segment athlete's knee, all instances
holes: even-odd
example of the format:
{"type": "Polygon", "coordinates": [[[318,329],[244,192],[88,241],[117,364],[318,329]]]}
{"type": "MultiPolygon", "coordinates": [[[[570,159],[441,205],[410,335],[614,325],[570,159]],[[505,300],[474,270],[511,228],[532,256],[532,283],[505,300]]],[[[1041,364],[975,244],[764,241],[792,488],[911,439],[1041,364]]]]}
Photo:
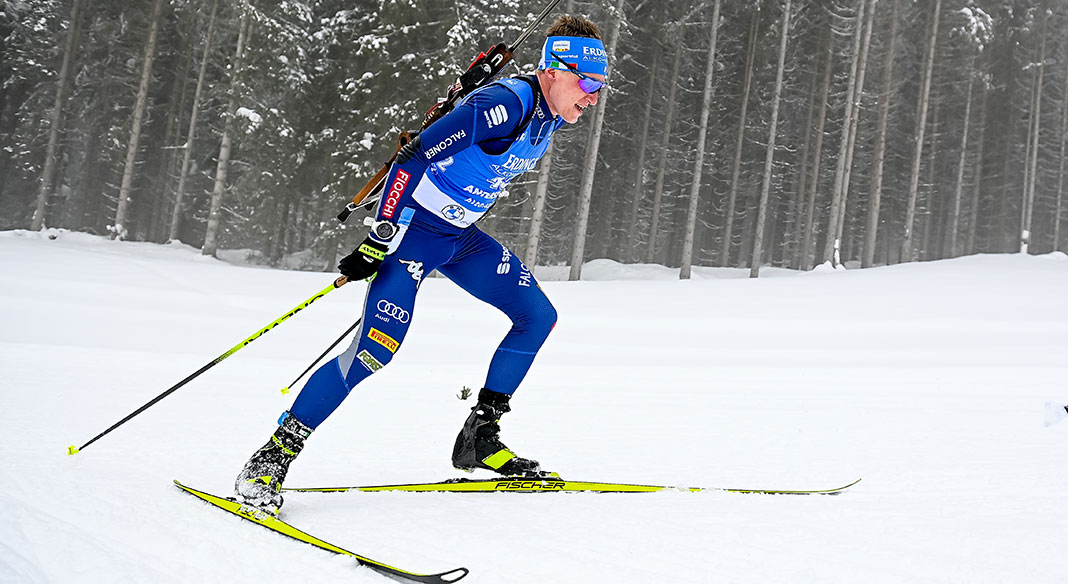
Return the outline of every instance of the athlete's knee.
{"type": "Polygon", "coordinates": [[[558,313],[554,306],[547,300],[546,303],[546,308],[544,318],[546,324],[548,328],[547,334],[552,331],[556,324],[558,319],[558,313]]]}
{"type": "Polygon", "coordinates": [[[368,373],[372,374],[387,366],[392,359],[393,354],[386,352],[376,356],[366,349],[356,352],[354,366],[361,366],[366,369],[368,373]]]}
{"type": "Polygon", "coordinates": [[[531,334],[542,338],[546,338],[556,325],[558,314],[555,308],[547,298],[542,297],[542,301],[531,307],[531,309],[527,314],[523,325],[531,334]]]}
{"type": "Polygon", "coordinates": [[[373,347],[362,346],[358,337],[346,352],[338,358],[339,369],[346,385],[350,390],[368,376],[384,368],[392,359],[400,343],[394,342],[392,350],[388,347],[373,347]]]}

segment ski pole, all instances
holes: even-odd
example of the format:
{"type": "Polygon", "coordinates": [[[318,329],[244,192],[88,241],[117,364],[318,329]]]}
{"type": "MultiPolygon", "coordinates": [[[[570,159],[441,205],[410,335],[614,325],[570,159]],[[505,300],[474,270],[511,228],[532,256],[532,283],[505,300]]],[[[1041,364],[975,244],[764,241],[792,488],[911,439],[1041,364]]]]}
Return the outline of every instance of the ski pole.
{"type": "Polygon", "coordinates": [[[363,317],[359,318],[339,337],[300,374],[289,384],[281,389],[281,394],[288,394],[292,386],[294,385],[305,375],[325,356],[333,349],[361,323],[363,317]]]}
{"type": "Polygon", "coordinates": [[[94,437],[80,447],[72,445],[68,447],[68,455],[74,455],[144,411],[200,375],[268,332],[331,291],[344,285],[349,280],[344,276],[340,276],[328,286],[297,306],[273,321],[184,379],[94,437]]]}

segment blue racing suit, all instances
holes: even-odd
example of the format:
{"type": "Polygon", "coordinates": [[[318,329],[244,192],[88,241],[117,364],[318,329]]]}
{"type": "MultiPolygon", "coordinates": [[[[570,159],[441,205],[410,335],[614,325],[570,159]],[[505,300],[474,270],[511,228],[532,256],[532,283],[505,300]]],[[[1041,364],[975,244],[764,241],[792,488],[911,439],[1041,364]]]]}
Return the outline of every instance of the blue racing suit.
{"type": "Polygon", "coordinates": [[[414,303],[422,278],[435,269],[475,297],[503,311],[513,324],[492,358],[484,387],[499,393],[513,394],[556,322],[556,312],[528,269],[515,254],[475,226],[514,177],[535,167],[549,145],[550,137],[565,121],[552,115],[535,79],[508,78],[493,83],[472,93],[456,108],[420,134],[390,169],[376,219],[402,223],[401,230],[391,243],[386,258],[368,287],[361,324],[348,350],[317,369],[297,397],[289,413],[313,430],[327,418],[360,382],[389,363],[402,344],[414,314],[414,303]]]}

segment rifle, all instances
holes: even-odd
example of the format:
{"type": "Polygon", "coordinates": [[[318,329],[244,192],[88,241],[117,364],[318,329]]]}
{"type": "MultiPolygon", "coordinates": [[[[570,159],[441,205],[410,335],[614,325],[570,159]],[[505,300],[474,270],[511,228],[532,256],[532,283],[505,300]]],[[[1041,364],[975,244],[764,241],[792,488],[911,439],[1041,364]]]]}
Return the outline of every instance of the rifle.
{"type": "MultiPolygon", "coordinates": [[[[454,109],[457,103],[473,91],[490,83],[512,62],[514,52],[519,46],[557,5],[560,0],[551,0],[541,13],[526,27],[512,44],[499,43],[486,52],[481,52],[467,69],[447,91],[446,97],[441,99],[424,114],[421,125],[421,130],[428,127],[454,109]]],[[[375,174],[358,192],[336,217],[342,224],[361,206],[369,207],[380,199],[383,189],[386,177],[401,148],[410,142],[413,137],[411,133],[404,131],[398,135],[396,149],[392,155],[375,174]]]]}

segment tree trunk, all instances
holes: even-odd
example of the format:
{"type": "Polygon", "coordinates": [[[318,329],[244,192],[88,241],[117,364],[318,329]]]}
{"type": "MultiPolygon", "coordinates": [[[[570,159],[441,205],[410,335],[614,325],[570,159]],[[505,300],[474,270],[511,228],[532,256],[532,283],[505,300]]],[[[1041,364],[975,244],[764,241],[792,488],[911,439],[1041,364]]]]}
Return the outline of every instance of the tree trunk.
{"type": "Polygon", "coordinates": [[[1066,193],[1065,188],[1066,147],[1068,147],[1068,60],[1065,60],[1065,75],[1064,88],[1062,92],[1062,116],[1060,124],[1060,147],[1057,188],[1056,193],[1056,209],[1054,218],[1053,251],[1061,250],[1061,219],[1065,204],[1066,193]]]}
{"type": "Polygon", "coordinates": [[[720,265],[725,267],[729,264],[733,225],[741,166],[741,162],[746,122],[748,102],[752,81],[760,13],[759,9],[753,13],[750,29],[750,36],[747,51],[740,116],[736,139],[731,182],[728,196],[723,240],[720,256],[720,265]]]}
{"type": "Polygon", "coordinates": [[[183,159],[169,228],[168,241],[177,241],[180,226],[186,183],[191,163],[197,124],[199,105],[204,84],[209,57],[217,11],[218,0],[213,0],[200,67],[191,110],[186,142],[184,146],[183,159]]]}
{"type": "MultiPolygon", "coordinates": [[[[1021,203],[1019,207],[1018,236],[1017,245],[1026,250],[1027,240],[1030,235],[1026,232],[1025,225],[1025,220],[1027,201],[1027,194],[1030,182],[1030,163],[1032,151],[1032,138],[1034,131],[1034,118],[1032,109],[1031,113],[1028,117],[1028,125],[1025,140],[1025,146],[1023,168],[1023,181],[1020,192],[1022,197],[1021,203]]],[[[1035,97],[1036,86],[1033,74],[1031,91],[1026,108],[1033,108],[1035,97]]]]}
{"type": "Polygon", "coordinates": [[[230,81],[230,99],[221,139],[215,179],[211,198],[210,207],[202,251],[203,255],[212,256],[216,254],[222,202],[222,198],[225,191],[231,147],[231,137],[237,105],[238,79],[243,69],[244,47],[250,26],[250,18],[249,9],[243,5],[233,69],[230,81]]]}
{"type": "Polygon", "coordinates": [[[49,135],[36,203],[36,208],[31,223],[31,230],[37,231],[45,227],[48,203],[54,189],[55,178],[57,171],[57,154],[59,138],[63,126],[65,105],[70,93],[73,77],[73,68],[72,64],[80,35],[81,23],[86,0],[74,0],[71,10],[69,29],[64,44],[63,56],[57,82],[57,86],[53,108],[51,115],[49,135]]]}
{"type": "Polygon", "coordinates": [[[670,85],[664,124],[664,132],[662,136],[656,183],[654,190],[653,204],[651,212],[650,227],[645,259],[647,263],[652,263],[655,259],[657,232],[658,232],[667,160],[668,157],[675,105],[675,101],[679,70],[681,66],[682,50],[682,42],[677,42],[671,77],[669,79],[670,85]]]}
{"type": "Polygon", "coordinates": [[[980,198],[982,182],[984,149],[985,145],[985,133],[988,117],[988,108],[990,91],[984,79],[982,83],[983,96],[979,118],[976,159],[969,211],[969,222],[965,247],[966,253],[971,254],[977,253],[975,241],[978,228],[980,198]]]}
{"type": "Polygon", "coordinates": [[[921,89],[918,99],[918,110],[916,128],[914,135],[914,149],[911,168],[903,237],[900,261],[913,261],[913,228],[920,170],[922,159],[933,69],[934,58],[937,41],[941,4],[941,0],[934,0],[931,24],[928,34],[921,89]]]}
{"type": "MultiPolygon", "coordinates": [[[[870,42],[875,15],[875,6],[878,0],[869,0],[865,13],[865,24],[858,65],[856,86],[853,95],[853,109],[849,127],[849,136],[842,183],[840,193],[840,202],[839,213],[836,223],[837,228],[836,239],[841,242],[847,241],[844,239],[846,212],[848,205],[854,155],[862,103],[870,42]]],[[[848,257],[853,257],[851,245],[845,248],[848,257]]]]}
{"type": "MultiPolygon", "coordinates": [[[[889,46],[886,56],[880,84],[879,107],[874,158],[874,167],[870,193],[862,261],[862,269],[873,266],[879,223],[886,145],[887,125],[891,99],[894,59],[896,49],[900,4],[900,0],[893,0],[889,38],[889,46]]],[[[885,243],[889,245],[889,240],[885,243]]]]}
{"type": "Polygon", "coordinates": [[[937,88],[932,88],[932,94],[930,100],[933,106],[930,128],[928,133],[929,143],[926,149],[928,161],[926,167],[927,174],[926,187],[926,200],[917,200],[917,207],[921,210],[917,219],[917,233],[922,235],[919,248],[919,260],[926,260],[933,259],[937,256],[931,244],[931,233],[935,226],[935,217],[937,216],[938,192],[936,185],[937,163],[939,153],[938,140],[941,129],[941,110],[942,100],[937,88]]]}
{"type": "Polygon", "coordinates": [[[109,229],[111,238],[125,239],[128,232],[125,225],[142,127],[156,46],[159,26],[164,0],[155,0],[148,37],[146,45],[139,88],[134,109],[130,137],[128,145],[114,223],[109,229]]]}
{"type": "Polygon", "coordinates": [[[802,242],[802,226],[805,219],[804,208],[806,199],[809,162],[812,154],[813,124],[815,113],[817,89],[820,79],[817,75],[812,75],[808,94],[800,161],[795,194],[790,200],[786,213],[786,221],[783,248],[783,266],[797,269],[802,242]]]}
{"type": "MultiPolygon", "coordinates": [[[[1031,117],[1032,121],[1029,146],[1030,158],[1027,162],[1027,179],[1021,213],[1021,228],[1020,253],[1028,253],[1031,237],[1037,168],[1037,162],[1039,155],[1039,139],[1041,131],[1041,110],[1046,50],[1045,19],[1043,16],[1039,34],[1041,38],[1039,59],[1035,75],[1031,117]]],[[[1043,4],[1040,10],[1046,10],[1043,4]]]]}
{"type": "Polygon", "coordinates": [[[859,7],[855,17],[854,40],[846,98],[834,183],[832,189],[826,241],[821,262],[831,260],[834,265],[838,265],[841,228],[841,211],[849,185],[848,180],[851,164],[852,139],[855,134],[857,120],[859,119],[859,98],[861,72],[864,67],[862,60],[866,51],[865,32],[870,39],[870,21],[867,16],[869,9],[868,0],[858,0],[859,7]]]}
{"type": "Polygon", "coordinates": [[[187,90],[191,66],[188,60],[182,59],[182,65],[171,85],[172,99],[168,100],[168,105],[164,118],[166,122],[162,148],[165,152],[160,163],[155,183],[156,196],[152,197],[151,211],[145,217],[149,227],[145,240],[157,243],[165,243],[167,239],[159,234],[166,232],[169,219],[164,217],[163,205],[169,203],[173,189],[171,179],[177,174],[179,154],[175,146],[181,129],[187,97],[187,90]]]}
{"type": "Polygon", "coordinates": [[[552,164],[553,145],[551,141],[542,159],[533,204],[533,208],[524,259],[528,266],[532,268],[536,265],[541,232],[544,221],[544,213],[552,164]]]}
{"type": "Polygon", "coordinates": [[[949,240],[949,256],[954,258],[958,256],[959,242],[958,231],[965,167],[967,159],[967,151],[970,116],[975,78],[974,67],[975,60],[973,56],[969,68],[969,83],[966,100],[958,165],[954,194],[948,222],[947,233],[949,240]]]}
{"type": "Polygon", "coordinates": [[[820,111],[817,124],[815,149],[812,167],[812,177],[810,182],[805,213],[805,220],[800,251],[795,265],[796,269],[808,269],[811,265],[809,258],[813,242],[813,232],[815,223],[815,204],[819,183],[827,108],[830,92],[833,68],[834,25],[829,23],[828,28],[827,46],[824,69],[824,75],[820,111]]]}
{"type": "Polygon", "coordinates": [[[644,167],[653,102],[656,94],[656,75],[662,51],[660,43],[656,43],[653,61],[650,71],[648,93],[640,137],[638,143],[638,153],[636,165],[636,174],[632,202],[627,224],[627,239],[624,245],[626,251],[622,255],[625,262],[637,261],[639,257],[637,234],[638,214],[643,197],[644,183],[644,167]]]}
{"type": "MultiPolygon", "coordinates": [[[[569,280],[580,280],[583,261],[593,185],[607,102],[607,92],[600,94],[592,125],[592,137],[587,149],[585,164],[579,195],[579,210],[573,239],[569,280]]],[[[615,8],[615,17],[607,49],[607,57],[610,64],[614,61],[622,24],[624,0],[619,0],[615,8]]],[[[612,73],[609,65],[608,73],[612,73]]]]}
{"type": "Polygon", "coordinates": [[[276,233],[272,238],[273,243],[270,255],[270,259],[276,263],[280,261],[288,251],[287,242],[287,238],[291,232],[291,224],[290,219],[291,205],[287,197],[279,199],[277,216],[279,217],[277,225],[276,233]]]}
{"type": "Polygon", "coordinates": [[[705,145],[708,122],[712,105],[713,87],[713,80],[715,68],[715,57],[720,10],[720,0],[714,0],[709,49],[707,54],[706,75],[698,131],[692,184],[689,195],[689,200],[681,262],[680,279],[690,279],[691,273],[698,206],[705,152],[705,145]]]}
{"type": "Polygon", "coordinates": [[[750,272],[750,278],[757,278],[762,260],[763,241],[773,166],[779,110],[779,106],[782,90],[786,51],[788,42],[791,14],[791,0],[785,0],[785,5],[783,11],[782,34],[780,42],[774,93],[772,100],[772,109],[760,197],[750,272]]]}

